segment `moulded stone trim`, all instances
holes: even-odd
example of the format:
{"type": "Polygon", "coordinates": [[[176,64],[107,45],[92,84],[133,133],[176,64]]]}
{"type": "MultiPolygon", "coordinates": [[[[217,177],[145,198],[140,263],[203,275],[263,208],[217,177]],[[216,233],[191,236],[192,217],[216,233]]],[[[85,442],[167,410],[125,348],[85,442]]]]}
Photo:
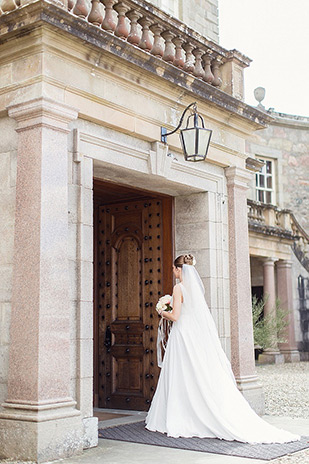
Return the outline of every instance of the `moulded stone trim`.
{"type": "Polygon", "coordinates": [[[83,224],[86,225],[92,226],[93,224],[93,191],[90,189],[82,188],[81,194],[82,198],[81,205],[81,212],[80,219],[83,224]]]}
{"type": "Polygon", "coordinates": [[[57,102],[55,100],[45,97],[40,97],[21,103],[10,105],[7,108],[9,117],[15,119],[18,123],[17,131],[24,130],[29,128],[43,125],[50,128],[66,132],[70,131],[67,126],[69,122],[70,122],[78,117],[78,109],[63,103],[57,102]]]}
{"type": "Polygon", "coordinates": [[[87,188],[92,190],[93,186],[93,159],[85,156],[83,157],[82,172],[83,184],[84,188],[87,188]]]}
{"type": "Polygon", "coordinates": [[[149,152],[149,156],[148,160],[149,164],[149,169],[152,174],[160,176],[167,178],[170,170],[172,161],[172,157],[168,157],[168,145],[160,142],[152,142],[152,148],[149,152]]]}
{"type": "Polygon", "coordinates": [[[89,261],[80,261],[78,265],[80,266],[81,285],[80,288],[80,299],[83,301],[89,301],[89,302],[93,301],[93,263],[89,261]]]}
{"type": "Polygon", "coordinates": [[[81,339],[77,340],[77,350],[78,354],[76,374],[78,378],[93,377],[93,364],[91,361],[93,358],[93,341],[92,337],[87,339],[81,339]]]}
{"type": "MultiPolygon", "coordinates": [[[[106,163],[110,166],[118,166],[124,169],[129,169],[141,173],[154,175],[149,167],[156,165],[154,161],[149,162],[149,156],[155,156],[155,151],[150,155],[149,150],[145,151],[135,147],[94,136],[89,134],[80,133],[81,145],[80,150],[83,155],[100,162],[106,163]]],[[[216,174],[210,171],[210,165],[213,172],[215,166],[205,163],[202,169],[181,160],[175,161],[171,159],[169,175],[166,170],[164,174],[170,180],[186,185],[191,185],[195,188],[200,188],[205,191],[224,191],[225,182],[223,174],[216,174]]]]}
{"type": "Polygon", "coordinates": [[[93,417],[93,400],[92,396],[93,386],[93,377],[85,377],[83,378],[77,378],[76,380],[77,402],[77,406],[81,413],[82,417],[93,417]]]}
{"type": "Polygon", "coordinates": [[[174,163],[172,167],[175,171],[179,171],[184,172],[188,174],[190,174],[195,177],[200,177],[198,178],[206,179],[215,183],[215,188],[211,188],[209,189],[205,184],[205,190],[208,190],[216,192],[221,192],[223,189],[223,185],[221,185],[225,182],[223,181],[224,177],[220,175],[216,175],[206,170],[199,169],[198,167],[189,165],[186,163],[187,164],[174,163]]]}
{"type": "Polygon", "coordinates": [[[246,190],[249,188],[249,183],[252,179],[252,173],[248,171],[245,169],[234,166],[227,168],[225,168],[225,174],[227,181],[227,185],[230,186],[234,185],[239,188],[246,190]]]}
{"type": "Polygon", "coordinates": [[[84,223],[80,225],[80,244],[76,245],[81,247],[79,252],[80,256],[79,256],[81,260],[93,262],[93,227],[92,225],[84,224],[84,223]]]}
{"type": "Polygon", "coordinates": [[[78,306],[77,317],[78,331],[79,331],[78,335],[80,339],[93,339],[93,302],[84,301],[80,301],[78,306]]]}

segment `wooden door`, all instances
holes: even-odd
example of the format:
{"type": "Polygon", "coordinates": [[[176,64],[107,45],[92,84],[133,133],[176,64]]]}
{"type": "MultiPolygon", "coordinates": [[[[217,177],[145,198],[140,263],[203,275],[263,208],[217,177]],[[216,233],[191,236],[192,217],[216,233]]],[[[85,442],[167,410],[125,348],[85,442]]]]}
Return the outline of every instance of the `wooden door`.
{"type": "Polygon", "coordinates": [[[97,360],[99,364],[98,379],[98,407],[141,410],[147,410],[155,390],[159,372],[156,356],[156,341],[159,318],[155,310],[156,303],[163,291],[172,291],[172,233],[171,198],[152,198],[150,199],[96,206],[96,219],[97,229],[95,234],[96,246],[96,308],[98,324],[98,351],[97,360]]]}

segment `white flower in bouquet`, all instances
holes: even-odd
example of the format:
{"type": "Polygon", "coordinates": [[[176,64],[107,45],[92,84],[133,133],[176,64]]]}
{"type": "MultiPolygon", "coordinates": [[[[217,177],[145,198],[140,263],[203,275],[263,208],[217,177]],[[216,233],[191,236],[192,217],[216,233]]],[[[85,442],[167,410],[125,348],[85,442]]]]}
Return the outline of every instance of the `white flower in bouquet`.
{"type": "Polygon", "coordinates": [[[163,295],[159,300],[156,306],[157,313],[158,312],[167,311],[171,311],[172,309],[171,305],[170,307],[171,299],[172,297],[169,295],[163,295]]]}

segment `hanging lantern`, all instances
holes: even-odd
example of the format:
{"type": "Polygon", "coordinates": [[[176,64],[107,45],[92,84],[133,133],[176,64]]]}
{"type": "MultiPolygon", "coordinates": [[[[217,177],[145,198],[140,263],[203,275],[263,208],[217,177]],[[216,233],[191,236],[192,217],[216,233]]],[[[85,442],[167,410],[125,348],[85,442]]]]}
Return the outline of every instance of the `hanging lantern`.
{"type": "Polygon", "coordinates": [[[189,108],[193,106],[192,113],[187,120],[186,128],[180,130],[180,139],[186,161],[204,161],[207,155],[211,136],[212,134],[212,130],[206,129],[203,118],[197,111],[196,103],[194,102],[189,105],[184,111],[181,117],[177,128],[169,133],[167,133],[165,128],[161,128],[161,141],[166,143],[166,137],[176,132],[181,127],[185,114],[189,108]],[[193,118],[193,125],[189,125],[193,118]]]}
{"type": "Polygon", "coordinates": [[[195,111],[194,114],[190,115],[187,120],[187,124],[185,129],[180,130],[180,138],[184,154],[185,160],[188,161],[202,161],[206,158],[210,141],[212,130],[206,129],[205,127],[203,118],[195,111]],[[194,118],[193,119],[193,126],[189,128],[190,119],[194,118]],[[199,119],[201,122],[201,126],[199,126],[199,119]]]}

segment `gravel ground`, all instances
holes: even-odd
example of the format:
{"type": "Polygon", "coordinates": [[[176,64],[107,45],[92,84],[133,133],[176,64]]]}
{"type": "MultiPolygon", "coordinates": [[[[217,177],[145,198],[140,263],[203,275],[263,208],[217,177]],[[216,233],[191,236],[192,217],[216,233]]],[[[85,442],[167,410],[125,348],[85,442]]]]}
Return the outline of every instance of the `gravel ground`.
{"type": "Polygon", "coordinates": [[[302,362],[300,363],[290,363],[278,365],[263,365],[257,366],[257,373],[260,380],[263,385],[263,389],[265,394],[266,414],[277,416],[287,416],[295,418],[304,418],[309,419],[309,362],[302,362]]]}
{"type": "MultiPolygon", "coordinates": [[[[290,363],[278,365],[263,365],[257,366],[257,373],[262,384],[265,395],[265,410],[266,414],[276,416],[287,416],[295,418],[304,418],[309,419],[309,362],[303,362],[299,363],[290,363]]],[[[271,464],[309,464],[309,449],[271,461],[271,464]]]]}

